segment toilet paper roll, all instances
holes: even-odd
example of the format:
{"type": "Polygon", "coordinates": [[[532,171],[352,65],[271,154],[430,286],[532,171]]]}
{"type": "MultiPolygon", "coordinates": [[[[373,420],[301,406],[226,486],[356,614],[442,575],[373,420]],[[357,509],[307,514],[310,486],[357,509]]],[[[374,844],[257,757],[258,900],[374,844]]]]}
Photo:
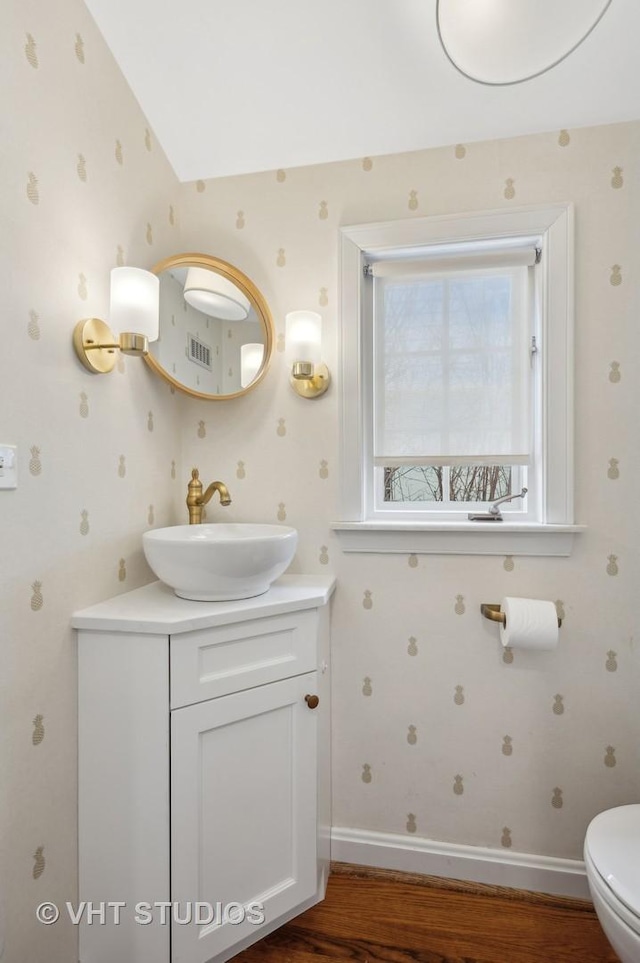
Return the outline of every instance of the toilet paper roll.
{"type": "Polygon", "coordinates": [[[501,609],[507,619],[500,630],[500,636],[503,646],[516,649],[551,650],[556,648],[558,641],[558,619],[555,605],[552,601],[523,598],[507,597],[501,601],[501,609]]]}

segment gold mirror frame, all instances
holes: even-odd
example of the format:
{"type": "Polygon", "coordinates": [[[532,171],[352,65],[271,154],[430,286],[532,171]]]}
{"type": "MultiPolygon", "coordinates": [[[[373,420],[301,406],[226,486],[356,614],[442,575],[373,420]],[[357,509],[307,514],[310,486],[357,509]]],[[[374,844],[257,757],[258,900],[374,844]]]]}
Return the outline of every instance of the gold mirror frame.
{"type": "Polygon", "coordinates": [[[275,338],[275,329],[271,313],[265,299],[257,287],[245,274],[232,264],[213,256],[199,253],[185,253],[166,257],[151,268],[152,272],[159,276],[168,269],[179,267],[199,267],[208,269],[234,283],[249,300],[264,329],[265,337],[263,362],[254,380],[247,386],[238,391],[225,394],[214,394],[201,392],[186,386],[176,379],[149,353],[144,356],[145,361],[153,371],[178,390],[190,396],[205,400],[224,401],[244,396],[255,388],[265,377],[273,354],[275,338]]]}

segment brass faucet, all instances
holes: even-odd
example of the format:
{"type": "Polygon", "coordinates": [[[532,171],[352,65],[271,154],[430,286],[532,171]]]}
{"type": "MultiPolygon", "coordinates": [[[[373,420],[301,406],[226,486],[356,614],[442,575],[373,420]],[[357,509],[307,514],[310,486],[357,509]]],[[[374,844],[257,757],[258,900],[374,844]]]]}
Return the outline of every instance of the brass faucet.
{"type": "Polygon", "coordinates": [[[221,481],[216,481],[209,485],[203,494],[203,485],[199,477],[199,470],[193,467],[191,480],[188,485],[188,494],[186,500],[189,516],[189,524],[200,524],[202,521],[202,507],[207,504],[215,491],[219,492],[221,506],[227,506],[232,502],[227,488],[221,481]]]}

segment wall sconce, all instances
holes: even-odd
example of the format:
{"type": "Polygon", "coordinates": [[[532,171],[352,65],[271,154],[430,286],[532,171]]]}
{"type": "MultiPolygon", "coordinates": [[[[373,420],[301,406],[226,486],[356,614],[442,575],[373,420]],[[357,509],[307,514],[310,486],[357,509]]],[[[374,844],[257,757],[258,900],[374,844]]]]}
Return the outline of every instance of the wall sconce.
{"type": "Polygon", "coordinates": [[[321,330],[322,320],[319,314],[305,309],[287,313],[285,320],[286,357],[291,369],[290,383],[294,390],[302,397],[310,399],[319,397],[327,391],[330,383],[330,374],[326,365],[321,362],[321,330]]]}
{"type": "Polygon", "coordinates": [[[146,270],[130,267],[119,267],[111,270],[110,313],[110,322],[119,336],[103,321],[97,318],[82,319],[74,328],[73,341],[79,360],[91,373],[108,373],[115,367],[117,349],[128,355],[141,356],[148,353],[148,342],[157,340],[159,335],[159,278],[146,270]]]}
{"type": "Polygon", "coordinates": [[[240,353],[241,357],[241,387],[244,388],[251,384],[255,378],[262,364],[264,356],[264,345],[261,343],[246,343],[241,345],[240,353]]]}

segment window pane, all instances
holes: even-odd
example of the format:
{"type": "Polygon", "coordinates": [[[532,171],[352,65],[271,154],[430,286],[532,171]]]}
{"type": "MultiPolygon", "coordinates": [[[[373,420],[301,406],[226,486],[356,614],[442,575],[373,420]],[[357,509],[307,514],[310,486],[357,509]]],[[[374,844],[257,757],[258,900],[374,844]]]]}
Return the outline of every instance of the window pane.
{"type": "Polygon", "coordinates": [[[429,460],[492,458],[510,463],[527,461],[530,402],[529,390],[528,321],[526,298],[527,268],[469,272],[436,278],[380,278],[375,281],[375,307],[374,453],[378,464],[414,457],[429,460]]]}
{"type": "Polygon", "coordinates": [[[384,374],[384,386],[387,408],[385,415],[385,432],[393,451],[404,450],[406,454],[422,455],[426,446],[439,446],[441,427],[444,416],[444,403],[441,389],[443,378],[441,358],[416,354],[397,358],[388,357],[384,374]]]}
{"type": "Polygon", "coordinates": [[[443,282],[439,281],[388,282],[384,288],[384,320],[383,349],[386,355],[396,355],[404,356],[419,351],[441,350],[443,302],[443,282]]]}
{"type": "Polygon", "coordinates": [[[500,347],[509,347],[511,338],[511,301],[512,281],[511,276],[496,275],[488,277],[457,278],[451,281],[449,287],[449,302],[450,344],[452,348],[469,348],[484,351],[500,347]]]}
{"type": "Polygon", "coordinates": [[[443,432],[448,428],[446,449],[450,453],[471,455],[477,452],[490,454],[501,453],[504,448],[505,430],[509,429],[512,406],[512,360],[510,350],[497,350],[482,352],[455,352],[450,356],[448,394],[448,416],[443,428],[443,432]]]}
{"type": "Polygon", "coordinates": [[[384,502],[421,502],[492,503],[497,499],[512,493],[513,470],[511,466],[500,466],[473,465],[469,466],[416,466],[388,467],[384,469],[384,502]]]}
{"type": "Polygon", "coordinates": [[[451,501],[462,502],[492,502],[501,497],[511,494],[511,487],[512,471],[511,466],[456,466],[450,468],[449,483],[449,497],[451,501]]]}
{"type": "Polygon", "coordinates": [[[425,502],[443,502],[443,468],[430,466],[407,466],[395,468],[384,468],[384,502],[413,502],[418,501],[425,502]]]}

